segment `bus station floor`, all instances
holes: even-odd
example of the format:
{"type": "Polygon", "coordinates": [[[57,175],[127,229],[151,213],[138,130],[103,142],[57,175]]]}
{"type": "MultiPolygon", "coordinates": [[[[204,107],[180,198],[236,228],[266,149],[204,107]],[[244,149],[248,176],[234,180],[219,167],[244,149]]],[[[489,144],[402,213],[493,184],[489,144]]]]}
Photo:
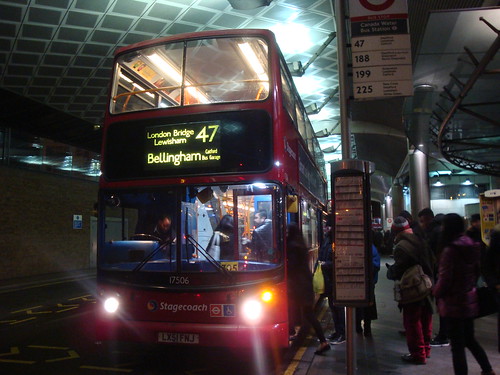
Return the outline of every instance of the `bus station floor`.
{"type": "MultiPolygon", "coordinates": [[[[406,338],[399,332],[403,330],[402,315],[393,299],[393,282],[387,279],[385,275],[386,269],[384,265],[379,274],[379,280],[376,286],[376,299],[378,314],[378,319],[372,322],[372,338],[366,338],[354,331],[353,335],[356,361],[352,374],[361,375],[378,375],[382,374],[397,375],[453,375],[451,351],[449,346],[432,348],[430,357],[425,365],[407,364],[401,360],[401,355],[407,354],[406,338]]],[[[311,329],[303,339],[295,343],[286,363],[282,370],[283,375],[327,375],[348,374],[346,352],[348,343],[332,345],[330,350],[321,355],[313,354],[319,343],[311,329]]],[[[38,286],[51,285],[64,282],[69,279],[94,279],[95,270],[83,270],[69,274],[64,273],[0,281],[0,294],[15,290],[20,291],[38,286]]],[[[485,350],[496,373],[500,375],[500,353],[499,349],[497,315],[493,315],[475,320],[475,336],[485,350]]],[[[323,301],[318,308],[318,316],[327,337],[332,333],[333,323],[327,303],[323,301]]],[[[469,375],[481,375],[481,370],[471,353],[467,352],[469,375]]],[[[438,316],[436,312],[433,317],[434,336],[440,326],[438,316]]],[[[382,258],[381,264],[392,263],[391,258],[382,258]]]]}
{"type": "MultiPolygon", "coordinates": [[[[399,332],[403,330],[402,315],[393,299],[393,281],[387,279],[385,263],[393,263],[391,258],[383,258],[381,262],[383,266],[379,274],[379,280],[376,286],[376,301],[378,313],[378,319],[372,322],[372,338],[366,338],[354,331],[356,365],[348,366],[353,370],[353,374],[364,375],[396,374],[413,375],[453,375],[451,352],[451,347],[433,347],[426,365],[417,365],[405,363],[401,359],[401,355],[408,353],[405,337],[399,332]]],[[[317,375],[348,374],[348,370],[346,355],[347,343],[332,345],[330,350],[321,355],[314,355],[318,342],[312,330],[306,339],[300,344],[294,357],[285,371],[285,375],[317,375]]],[[[493,315],[475,320],[475,336],[486,352],[496,374],[500,375],[500,354],[499,349],[497,315],[493,315]]],[[[333,324],[326,300],[320,305],[318,317],[325,329],[326,337],[332,333],[333,324]]],[[[473,375],[481,375],[481,369],[471,354],[467,350],[468,374],[473,375]]],[[[434,336],[439,328],[439,318],[436,312],[433,316],[433,326],[434,336]]]]}

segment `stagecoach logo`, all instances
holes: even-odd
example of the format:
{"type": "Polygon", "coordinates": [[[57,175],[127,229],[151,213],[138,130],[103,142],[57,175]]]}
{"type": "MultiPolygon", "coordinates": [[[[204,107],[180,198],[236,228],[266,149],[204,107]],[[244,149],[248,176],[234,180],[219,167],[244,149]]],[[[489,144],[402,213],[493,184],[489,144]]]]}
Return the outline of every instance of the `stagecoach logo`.
{"type": "Polygon", "coordinates": [[[163,302],[165,301],[158,302],[154,300],[150,300],[147,304],[147,309],[152,312],[159,310],[173,312],[171,313],[184,312],[208,312],[208,305],[204,304],[182,304],[163,302]]]}
{"type": "Polygon", "coordinates": [[[149,311],[153,312],[157,310],[158,308],[158,303],[156,301],[152,300],[151,300],[147,303],[147,307],[149,311]]]}

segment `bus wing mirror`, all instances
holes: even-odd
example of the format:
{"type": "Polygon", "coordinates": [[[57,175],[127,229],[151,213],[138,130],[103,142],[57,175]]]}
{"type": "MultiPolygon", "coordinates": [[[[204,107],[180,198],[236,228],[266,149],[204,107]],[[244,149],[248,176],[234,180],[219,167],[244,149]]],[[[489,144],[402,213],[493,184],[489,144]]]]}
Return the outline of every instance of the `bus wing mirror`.
{"type": "Polygon", "coordinates": [[[288,195],[287,198],[287,209],[288,213],[297,213],[298,211],[298,197],[295,195],[288,195]]]}

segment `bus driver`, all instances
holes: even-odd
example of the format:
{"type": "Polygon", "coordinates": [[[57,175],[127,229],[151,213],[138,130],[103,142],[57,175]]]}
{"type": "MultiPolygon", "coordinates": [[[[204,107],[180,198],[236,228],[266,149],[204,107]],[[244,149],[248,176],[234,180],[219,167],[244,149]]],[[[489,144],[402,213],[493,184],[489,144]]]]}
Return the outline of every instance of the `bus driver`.
{"type": "Polygon", "coordinates": [[[248,245],[251,249],[257,261],[272,260],[274,256],[274,252],[272,242],[272,221],[267,218],[267,210],[259,210],[254,217],[255,228],[252,234],[252,239],[243,238],[242,241],[243,245],[248,245]]]}
{"type": "Polygon", "coordinates": [[[164,242],[168,242],[171,243],[175,242],[175,231],[173,230],[171,217],[166,214],[162,214],[158,220],[155,228],[153,232],[153,235],[159,238],[164,242]]]}

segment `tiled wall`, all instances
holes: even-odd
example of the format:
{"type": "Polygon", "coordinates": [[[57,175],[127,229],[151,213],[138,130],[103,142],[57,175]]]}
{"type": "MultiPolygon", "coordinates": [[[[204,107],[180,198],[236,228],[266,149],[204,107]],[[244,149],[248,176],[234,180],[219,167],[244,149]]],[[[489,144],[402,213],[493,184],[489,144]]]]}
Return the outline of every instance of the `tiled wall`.
{"type": "Polygon", "coordinates": [[[98,182],[71,178],[40,172],[0,166],[0,279],[4,279],[56,272],[68,271],[89,268],[90,262],[90,219],[94,204],[97,200],[98,182]],[[82,229],[73,229],[73,215],[83,215],[82,229]]]}

